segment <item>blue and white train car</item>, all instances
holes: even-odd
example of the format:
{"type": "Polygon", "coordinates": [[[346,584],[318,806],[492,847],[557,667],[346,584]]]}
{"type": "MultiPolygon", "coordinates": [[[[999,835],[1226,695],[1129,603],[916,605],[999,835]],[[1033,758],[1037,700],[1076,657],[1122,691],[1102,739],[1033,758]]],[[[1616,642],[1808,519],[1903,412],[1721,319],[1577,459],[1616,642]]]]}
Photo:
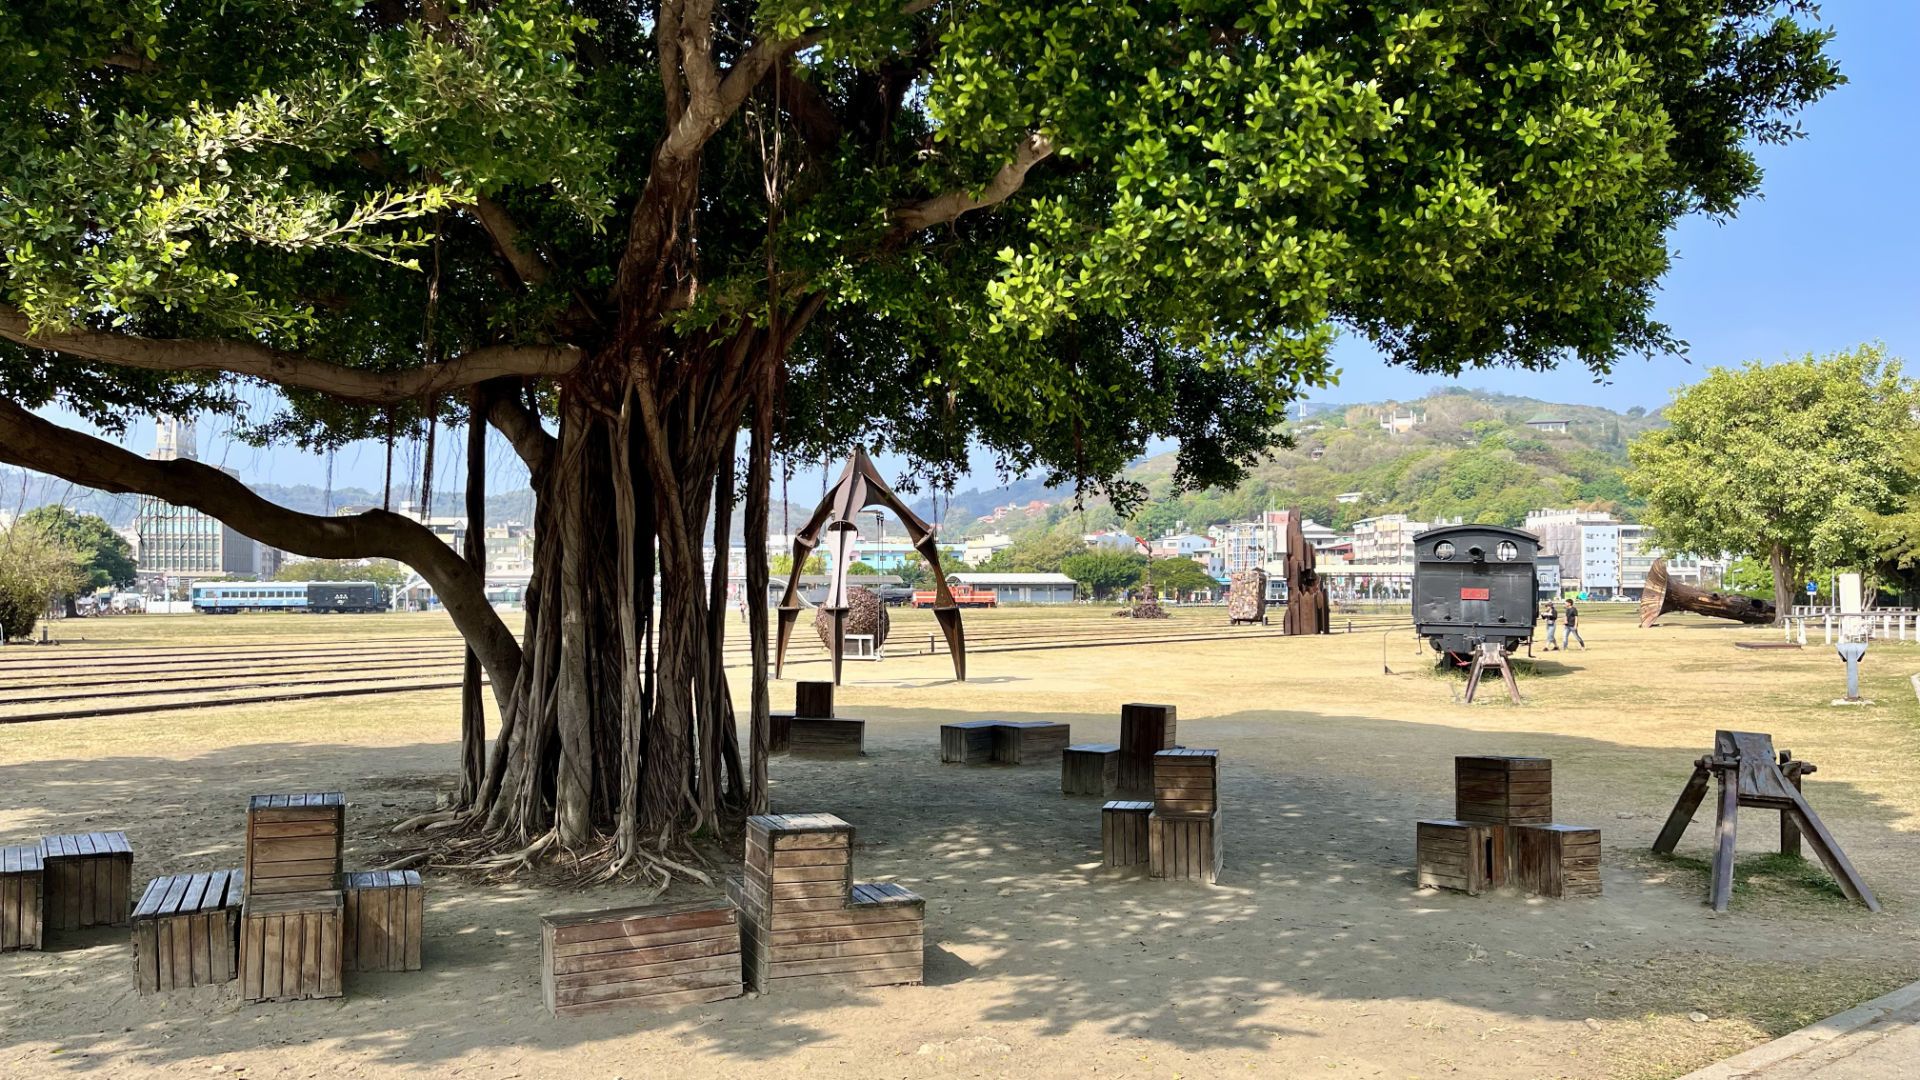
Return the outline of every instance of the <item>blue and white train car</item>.
{"type": "Polygon", "coordinates": [[[380,586],[371,582],[256,582],[198,583],[191,587],[191,606],[196,613],[219,614],[250,612],[332,612],[351,613],[380,611],[386,609],[380,586]]]}

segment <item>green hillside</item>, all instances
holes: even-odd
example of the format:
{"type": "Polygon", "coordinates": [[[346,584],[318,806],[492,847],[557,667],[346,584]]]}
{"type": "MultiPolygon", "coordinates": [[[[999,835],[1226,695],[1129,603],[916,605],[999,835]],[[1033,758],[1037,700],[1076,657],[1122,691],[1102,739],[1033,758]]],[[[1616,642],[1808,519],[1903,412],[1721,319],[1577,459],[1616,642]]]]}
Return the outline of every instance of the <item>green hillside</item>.
{"type": "MultiPolygon", "coordinates": [[[[1632,521],[1638,509],[1624,483],[1627,444],[1639,433],[1660,423],[1658,416],[1636,408],[1623,415],[1600,407],[1557,404],[1481,391],[1451,390],[1417,400],[1325,408],[1289,425],[1297,445],[1255,466],[1238,488],[1171,495],[1173,453],[1146,458],[1128,470],[1127,477],[1146,485],[1151,498],[1124,521],[1103,502],[1091,501],[1081,512],[1059,505],[1046,512],[1044,523],[1098,528],[1120,525],[1139,536],[1157,535],[1184,521],[1188,529],[1248,518],[1264,509],[1300,507],[1313,519],[1342,530],[1360,518],[1403,511],[1420,520],[1459,517],[1467,521],[1519,525],[1531,508],[1576,505],[1605,507],[1632,521]],[[1409,412],[1419,417],[1412,429],[1397,433],[1382,429],[1382,419],[1409,412]],[[1526,424],[1543,415],[1570,422],[1566,433],[1543,432],[1526,424]],[[1363,492],[1357,502],[1341,503],[1337,495],[1363,492]]],[[[986,505],[1035,497],[1028,486],[970,495],[967,506],[986,505]]],[[[992,528],[1000,530],[1043,524],[1015,517],[992,528]]],[[[971,522],[964,534],[977,535],[989,526],[971,522]]],[[[1038,496],[1071,502],[1071,492],[1038,496]]],[[[960,527],[961,517],[952,514],[949,527],[960,527]]]]}

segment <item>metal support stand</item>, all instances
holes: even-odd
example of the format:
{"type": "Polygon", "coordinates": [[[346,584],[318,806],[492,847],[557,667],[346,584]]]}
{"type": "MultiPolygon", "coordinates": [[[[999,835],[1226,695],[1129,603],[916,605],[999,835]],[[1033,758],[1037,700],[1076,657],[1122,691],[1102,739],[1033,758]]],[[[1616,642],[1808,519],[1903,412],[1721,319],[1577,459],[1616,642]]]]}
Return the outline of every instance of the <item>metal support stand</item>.
{"type": "Polygon", "coordinates": [[[1465,697],[1466,703],[1471,704],[1477,692],[1483,673],[1489,668],[1496,668],[1502,676],[1512,704],[1524,703],[1506,655],[1499,643],[1482,643],[1477,646],[1467,685],[1465,697]]]}

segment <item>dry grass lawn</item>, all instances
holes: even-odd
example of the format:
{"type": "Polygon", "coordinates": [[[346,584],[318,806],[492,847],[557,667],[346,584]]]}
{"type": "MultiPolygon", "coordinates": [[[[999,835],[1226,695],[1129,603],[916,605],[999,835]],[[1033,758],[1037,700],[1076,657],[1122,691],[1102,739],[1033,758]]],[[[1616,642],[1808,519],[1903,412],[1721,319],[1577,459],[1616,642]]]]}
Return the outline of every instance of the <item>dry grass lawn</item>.
{"type": "MultiPolygon", "coordinates": [[[[1434,672],[1406,633],[981,653],[961,686],[938,655],[848,664],[840,712],[869,719],[869,757],[857,762],[773,761],[776,810],[836,812],[857,826],[856,875],[907,884],[929,900],[925,987],[796,993],[667,1011],[552,1021],[539,1005],[538,916],[632,901],[631,885],[575,889],[558,873],[501,883],[430,871],[425,972],[354,977],[343,1001],[247,1007],[219,989],[138,998],[124,931],[73,935],[46,952],[0,955],[0,1076],[492,1077],[1000,1076],[1669,1077],[1920,977],[1920,723],[1907,676],[1920,668],[1920,646],[1875,645],[1865,668],[1872,709],[1831,709],[1843,672],[1829,649],[1755,653],[1733,645],[1775,635],[1686,617],[1640,632],[1625,605],[1593,605],[1586,652],[1548,654],[1521,681],[1527,704],[1459,703],[1460,678],[1434,672]],[[1070,721],[1077,741],[1115,741],[1123,701],[1175,702],[1183,744],[1221,749],[1227,871],[1215,888],[1149,881],[1099,866],[1098,799],[1060,796],[1057,769],[939,766],[936,725],[960,717],[1070,721]],[[1412,885],[1413,820],[1450,815],[1452,757],[1466,752],[1552,756],[1558,819],[1604,830],[1604,898],[1567,902],[1423,892],[1412,885]],[[1765,731],[1817,766],[1808,794],[1887,908],[1877,917],[1844,902],[1819,870],[1765,857],[1777,834],[1772,814],[1744,814],[1742,875],[1731,914],[1717,918],[1702,905],[1709,824],[1705,811],[1671,861],[1645,853],[1692,764],[1721,725],[1765,731]]],[[[376,866],[405,847],[385,826],[430,805],[453,782],[457,693],[424,693],[0,726],[0,843],[65,831],[124,828],[137,850],[136,878],[237,865],[247,793],[328,789],[349,794],[349,865],[376,866]]],[[[0,666],[112,646],[448,634],[439,616],[123,618],[60,628],[90,638],[52,650],[7,649],[0,666]]],[[[969,612],[976,635],[1105,618],[1104,612],[969,612]]],[[[925,636],[924,615],[906,614],[895,637],[925,636]]],[[[1224,619],[1217,609],[1180,614],[1195,627],[1224,619]]]]}

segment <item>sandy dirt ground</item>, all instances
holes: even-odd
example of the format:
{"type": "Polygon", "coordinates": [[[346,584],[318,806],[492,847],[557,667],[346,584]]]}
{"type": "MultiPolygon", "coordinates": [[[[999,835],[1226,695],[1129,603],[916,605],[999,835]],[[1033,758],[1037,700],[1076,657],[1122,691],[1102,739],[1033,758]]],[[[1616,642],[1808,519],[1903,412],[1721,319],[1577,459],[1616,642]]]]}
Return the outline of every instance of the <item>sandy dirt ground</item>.
{"type": "MultiPolygon", "coordinates": [[[[0,1077],[682,1077],[1613,1077],[1669,1077],[1920,977],[1920,715],[1905,676],[1920,667],[1920,647],[1877,645],[1867,664],[1872,709],[1830,709],[1843,673],[1829,650],[1751,653],[1733,645],[1772,634],[1684,618],[1643,633],[1620,608],[1589,618],[1590,652],[1550,654],[1521,682],[1528,704],[1459,704],[1459,679],[1432,673],[1404,634],[983,654],[961,686],[938,657],[849,665],[839,712],[868,719],[868,757],[856,762],[773,761],[775,810],[835,812],[856,826],[856,878],[902,882],[927,898],[926,986],[801,992],[669,1010],[554,1020],[540,1006],[538,920],[541,914],[633,902],[633,887],[574,888],[554,875],[505,883],[430,870],[424,972],[351,976],[344,1000],[249,1007],[229,987],[138,997],[124,930],[65,935],[46,952],[0,955],[0,1077]],[[1123,701],[1177,703],[1181,743],[1221,749],[1226,872],[1217,887],[1161,882],[1100,867],[1098,798],[1061,796],[1057,767],[940,766],[937,724],[966,717],[1069,721],[1076,741],[1115,741],[1123,701]],[[1577,902],[1439,893],[1413,887],[1414,820],[1450,816],[1454,754],[1539,754],[1554,758],[1557,818],[1603,829],[1605,897],[1577,902]],[[1763,730],[1819,767],[1808,794],[1887,907],[1877,917],[1844,902],[1821,876],[1758,858],[1778,836],[1773,814],[1746,812],[1741,847],[1750,857],[1730,915],[1716,917],[1702,904],[1709,826],[1703,814],[1672,861],[1645,852],[1715,726],[1763,730]]],[[[454,692],[0,726],[0,843],[66,831],[124,829],[138,852],[134,878],[237,866],[248,793],[342,789],[349,797],[348,866],[379,866],[409,843],[387,831],[452,785],[458,731],[454,692]]],[[[195,623],[179,619],[162,638],[185,641],[195,623]]]]}

